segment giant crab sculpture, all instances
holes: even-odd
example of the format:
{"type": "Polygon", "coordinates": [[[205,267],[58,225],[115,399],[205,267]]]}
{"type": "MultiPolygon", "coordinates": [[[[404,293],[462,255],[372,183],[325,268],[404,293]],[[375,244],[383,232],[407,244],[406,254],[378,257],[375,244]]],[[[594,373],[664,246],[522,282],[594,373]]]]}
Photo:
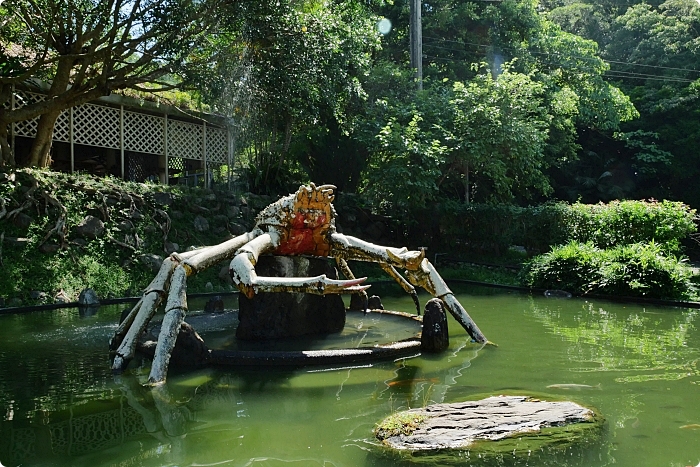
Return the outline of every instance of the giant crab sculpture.
{"type": "Polygon", "coordinates": [[[425,257],[424,252],[376,245],[335,231],[334,185],[315,186],[312,182],[309,186],[300,186],[298,191],[271,204],[259,213],[253,230],[222,243],[182,253],[173,253],[167,258],[139,301],[121,323],[111,340],[110,347],[113,355],[112,370],[117,373],[123,371],[134,356],[138,338],[143,333],[163,299],[167,297],[164,316],[148,383],[154,386],[165,381],[168,365],[180,327],[186,314],[186,278],[221,261],[230,259],[230,274],[238,289],[249,298],[260,292],[296,292],[318,294],[360,294],[366,301],[368,285],[362,284],[366,278],[355,278],[348,265],[347,260],[376,262],[407,292],[411,294],[419,312],[419,304],[414,286],[420,286],[439,299],[476,342],[487,343],[485,337],[452,293],[434,267],[425,257]],[[335,280],[322,276],[299,278],[259,277],[254,269],[259,257],[264,254],[283,255],[308,255],[334,258],[346,280],[335,280]],[[405,268],[407,281],[396,268],[405,268]]]}

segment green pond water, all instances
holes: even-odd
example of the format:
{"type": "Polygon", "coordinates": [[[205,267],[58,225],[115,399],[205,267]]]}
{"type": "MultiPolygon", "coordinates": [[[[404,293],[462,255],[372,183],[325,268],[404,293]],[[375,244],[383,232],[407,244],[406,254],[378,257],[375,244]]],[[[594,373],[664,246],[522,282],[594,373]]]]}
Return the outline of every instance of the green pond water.
{"type": "MultiPolygon", "coordinates": [[[[601,438],[591,445],[514,460],[507,455],[492,459],[462,458],[462,465],[696,466],[700,461],[700,334],[697,310],[615,303],[601,300],[555,299],[469,286],[454,286],[457,296],[487,337],[499,346],[482,348],[471,342],[456,322],[450,321],[450,349],[444,353],[352,368],[260,369],[216,369],[192,372],[171,372],[166,386],[157,392],[141,386],[148,376],[148,362],[133,361],[126,374],[116,377],[110,373],[107,344],[124,305],[103,307],[94,315],[81,317],[77,309],[0,316],[0,463],[5,466],[389,466],[397,463],[381,455],[372,435],[375,424],[394,411],[440,402],[462,401],[480,394],[537,394],[564,397],[598,409],[607,421],[601,438]],[[563,384],[588,385],[574,389],[547,386],[563,384]]],[[[405,337],[416,330],[376,316],[352,315],[342,335],[305,343],[312,348],[367,345],[405,337]]],[[[373,293],[381,292],[386,309],[412,312],[411,298],[374,286],[373,293]]],[[[233,345],[226,332],[203,330],[205,341],[224,347],[233,345]]],[[[204,306],[201,300],[190,300],[190,311],[204,306]]],[[[228,297],[227,307],[235,308],[235,297],[228,297]]]]}

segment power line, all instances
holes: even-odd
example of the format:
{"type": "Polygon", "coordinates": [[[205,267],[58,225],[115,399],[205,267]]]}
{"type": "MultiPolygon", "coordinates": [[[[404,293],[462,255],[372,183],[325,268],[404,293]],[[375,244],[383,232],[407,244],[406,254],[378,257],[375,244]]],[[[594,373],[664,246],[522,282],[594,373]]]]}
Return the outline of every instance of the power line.
{"type": "MultiPolygon", "coordinates": [[[[612,78],[647,80],[651,80],[680,83],[692,83],[696,80],[678,77],[655,75],[638,73],[612,70],[608,70],[603,75],[612,78]]],[[[445,57],[439,57],[425,54],[424,57],[433,60],[462,63],[466,63],[466,61],[461,59],[445,57]]],[[[558,62],[544,62],[544,64],[562,67],[562,64],[558,62]]]]}
{"type": "MultiPolygon", "coordinates": [[[[687,72],[697,73],[700,74],[700,70],[685,68],[669,67],[657,65],[652,65],[632,63],[623,61],[599,58],[595,58],[579,56],[570,56],[573,58],[590,61],[596,61],[600,60],[611,64],[611,63],[629,66],[634,66],[667,70],[687,72]]],[[[488,48],[492,46],[488,45],[460,41],[456,41],[428,36],[424,36],[425,39],[436,40],[442,42],[446,42],[483,48],[488,48]]],[[[531,50],[527,50],[531,53],[537,55],[563,56],[565,54],[559,53],[538,52],[531,50]]],[[[444,48],[443,49],[461,53],[463,50],[448,48],[444,48]]],[[[425,46],[437,48],[441,47],[428,43],[424,43],[425,46]]],[[[520,50],[512,47],[502,47],[503,49],[517,51],[520,50]]]]}

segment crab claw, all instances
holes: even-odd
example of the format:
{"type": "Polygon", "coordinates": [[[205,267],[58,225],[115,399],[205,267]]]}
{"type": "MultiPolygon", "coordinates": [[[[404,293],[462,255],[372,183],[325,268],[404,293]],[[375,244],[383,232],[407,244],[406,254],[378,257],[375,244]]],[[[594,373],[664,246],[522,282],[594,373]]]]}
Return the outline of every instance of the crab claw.
{"type": "Polygon", "coordinates": [[[420,303],[417,294],[414,289],[414,291],[410,294],[416,307],[418,317],[419,316],[421,315],[420,307],[420,303]]]}
{"type": "Polygon", "coordinates": [[[405,247],[399,250],[391,248],[387,248],[386,251],[388,258],[392,261],[393,265],[412,270],[418,269],[425,257],[425,251],[423,250],[418,251],[414,250],[407,250],[405,247]]]}
{"type": "Polygon", "coordinates": [[[407,271],[407,278],[413,285],[420,286],[434,296],[441,299],[446,306],[446,308],[467,332],[474,341],[481,343],[488,343],[487,339],[457,299],[433,266],[427,259],[423,259],[419,267],[414,270],[407,271]]]}
{"type": "Polygon", "coordinates": [[[318,292],[312,292],[310,293],[329,294],[348,294],[357,293],[368,289],[371,285],[360,285],[367,279],[366,277],[347,280],[341,280],[329,279],[324,275],[318,277],[314,285],[317,288],[318,292]]]}

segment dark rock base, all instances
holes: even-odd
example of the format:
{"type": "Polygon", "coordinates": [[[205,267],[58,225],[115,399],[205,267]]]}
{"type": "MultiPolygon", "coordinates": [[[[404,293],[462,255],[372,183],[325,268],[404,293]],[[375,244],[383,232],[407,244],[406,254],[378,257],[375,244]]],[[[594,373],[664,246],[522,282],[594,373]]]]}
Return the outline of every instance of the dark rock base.
{"type": "MultiPolygon", "coordinates": [[[[335,333],[342,331],[345,325],[345,308],[342,298],[338,295],[328,295],[324,296],[296,293],[258,293],[251,300],[242,295],[239,298],[239,324],[236,334],[237,339],[251,340],[273,339],[306,335],[335,333]]],[[[276,277],[309,277],[325,274],[330,278],[337,279],[337,273],[327,260],[315,258],[284,256],[264,256],[259,258],[256,268],[257,276],[276,277]]]]}

